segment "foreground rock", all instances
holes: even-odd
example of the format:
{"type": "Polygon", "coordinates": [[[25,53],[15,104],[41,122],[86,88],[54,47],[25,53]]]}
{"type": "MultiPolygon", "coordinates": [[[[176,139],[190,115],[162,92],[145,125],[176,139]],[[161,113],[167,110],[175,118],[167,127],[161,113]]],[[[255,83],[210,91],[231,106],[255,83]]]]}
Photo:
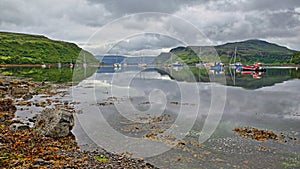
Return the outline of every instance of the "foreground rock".
{"type": "Polygon", "coordinates": [[[259,129],[252,127],[244,127],[242,128],[234,128],[233,131],[234,132],[241,136],[241,137],[255,140],[260,141],[265,141],[270,140],[282,143],[285,143],[289,141],[296,141],[297,139],[296,137],[292,137],[288,135],[285,135],[282,133],[279,135],[271,131],[267,130],[259,129]]]}
{"type": "Polygon", "coordinates": [[[74,125],[74,119],[73,114],[65,110],[51,109],[47,108],[44,110],[37,116],[35,124],[35,127],[41,136],[48,136],[53,138],[57,138],[64,137],[68,136],[74,125]]]}

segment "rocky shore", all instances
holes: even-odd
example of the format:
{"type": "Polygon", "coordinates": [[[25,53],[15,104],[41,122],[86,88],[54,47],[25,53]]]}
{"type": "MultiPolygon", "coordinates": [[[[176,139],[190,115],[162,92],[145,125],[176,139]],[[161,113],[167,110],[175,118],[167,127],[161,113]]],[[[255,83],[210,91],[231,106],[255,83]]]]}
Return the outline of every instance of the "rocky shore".
{"type": "Polygon", "coordinates": [[[82,151],[77,144],[75,136],[71,132],[74,125],[74,119],[73,115],[76,111],[72,105],[77,104],[63,101],[59,99],[54,99],[50,96],[58,95],[63,96],[65,92],[60,89],[68,88],[69,84],[53,84],[42,82],[32,82],[28,79],[19,79],[11,77],[0,77],[0,155],[0,168],[157,168],[154,166],[144,161],[144,159],[135,159],[131,158],[125,154],[116,154],[108,152],[104,150],[82,151]],[[14,116],[16,111],[20,112],[34,106],[43,109],[35,114],[35,116],[25,120],[14,116]],[[45,101],[33,99],[37,96],[46,97],[45,101]]]}

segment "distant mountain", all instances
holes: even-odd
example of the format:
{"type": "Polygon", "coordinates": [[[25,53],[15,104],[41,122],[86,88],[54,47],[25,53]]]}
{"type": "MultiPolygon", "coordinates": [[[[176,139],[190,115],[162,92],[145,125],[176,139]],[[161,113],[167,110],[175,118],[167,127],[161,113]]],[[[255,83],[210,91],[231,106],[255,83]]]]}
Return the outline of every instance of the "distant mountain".
{"type": "Polygon", "coordinates": [[[44,36],[39,35],[35,35],[16,33],[4,32],[0,32],[0,63],[11,64],[32,64],[51,63],[55,63],[59,62],[63,63],[76,62],[81,62],[85,61],[88,63],[98,63],[98,60],[90,53],[78,47],[76,44],[67,42],[59,41],[52,40],[44,36]]]}
{"type": "Polygon", "coordinates": [[[113,55],[104,55],[106,56],[97,55],[96,58],[101,62],[105,64],[110,65],[116,63],[125,63],[131,65],[136,65],[140,63],[153,64],[151,63],[155,60],[156,56],[140,56],[142,57],[136,56],[131,56],[113,55]]]}
{"type": "MultiPolygon", "coordinates": [[[[174,48],[169,51],[171,55],[179,58],[177,59],[185,63],[193,62],[196,63],[200,61],[199,56],[204,59],[213,54],[217,52],[220,57],[221,61],[226,62],[224,63],[229,63],[233,56],[235,48],[237,48],[237,61],[240,61],[244,63],[252,63],[256,61],[267,63],[288,63],[290,60],[294,52],[297,52],[286,47],[280,46],[276,44],[254,39],[255,40],[249,40],[238,42],[231,43],[227,43],[222,45],[214,46],[196,46],[180,47],[174,48]]],[[[156,62],[162,58],[158,57],[155,61],[156,62]]]]}
{"type": "Polygon", "coordinates": [[[96,55],[96,57],[100,62],[101,63],[109,65],[111,65],[115,63],[119,63],[124,62],[122,61],[126,58],[125,56],[109,55],[102,56],[100,55],[96,55]]]}
{"type": "Polygon", "coordinates": [[[162,64],[167,62],[167,59],[168,61],[171,57],[171,53],[169,52],[164,52],[162,53],[155,58],[154,63],[155,64],[162,64]]]}

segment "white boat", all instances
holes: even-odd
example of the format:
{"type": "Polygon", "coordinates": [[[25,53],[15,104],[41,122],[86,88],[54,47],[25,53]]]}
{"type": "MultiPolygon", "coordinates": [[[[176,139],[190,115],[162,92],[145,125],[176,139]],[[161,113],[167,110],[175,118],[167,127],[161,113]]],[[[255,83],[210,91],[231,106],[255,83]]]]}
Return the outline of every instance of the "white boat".
{"type": "Polygon", "coordinates": [[[147,64],[145,63],[141,63],[137,65],[140,67],[147,67],[147,64]]]}
{"type": "Polygon", "coordinates": [[[69,65],[70,68],[73,68],[74,66],[73,62],[72,64],[71,62],[69,65]]]}
{"type": "Polygon", "coordinates": [[[147,65],[148,64],[144,63],[144,57],[140,57],[140,63],[137,65],[140,67],[147,67],[147,65]]]}
{"type": "Polygon", "coordinates": [[[121,64],[119,63],[114,63],[113,66],[115,68],[121,68],[121,64]]]}

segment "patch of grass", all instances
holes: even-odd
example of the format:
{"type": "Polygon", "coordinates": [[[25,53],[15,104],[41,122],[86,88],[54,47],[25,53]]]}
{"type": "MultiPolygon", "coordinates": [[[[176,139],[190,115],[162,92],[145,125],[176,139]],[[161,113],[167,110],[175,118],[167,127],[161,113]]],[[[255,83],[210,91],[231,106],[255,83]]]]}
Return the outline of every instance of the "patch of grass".
{"type": "Polygon", "coordinates": [[[19,154],[17,155],[18,159],[18,160],[22,160],[22,159],[24,156],[24,154],[19,154]]]}
{"type": "Polygon", "coordinates": [[[107,162],[108,159],[104,156],[102,155],[100,156],[94,156],[94,159],[99,162],[105,162],[103,163],[107,162]]]}
{"type": "Polygon", "coordinates": [[[282,167],[287,169],[290,168],[300,168],[300,160],[298,155],[291,155],[291,156],[281,163],[281,165],[282,167]]]}
{"type": "Polygon", "coordinates": [[[281,163],[282,167],[285,168],[296,168],[300,167],[300,162],[298,161],[285,161],[281,163]]]}

